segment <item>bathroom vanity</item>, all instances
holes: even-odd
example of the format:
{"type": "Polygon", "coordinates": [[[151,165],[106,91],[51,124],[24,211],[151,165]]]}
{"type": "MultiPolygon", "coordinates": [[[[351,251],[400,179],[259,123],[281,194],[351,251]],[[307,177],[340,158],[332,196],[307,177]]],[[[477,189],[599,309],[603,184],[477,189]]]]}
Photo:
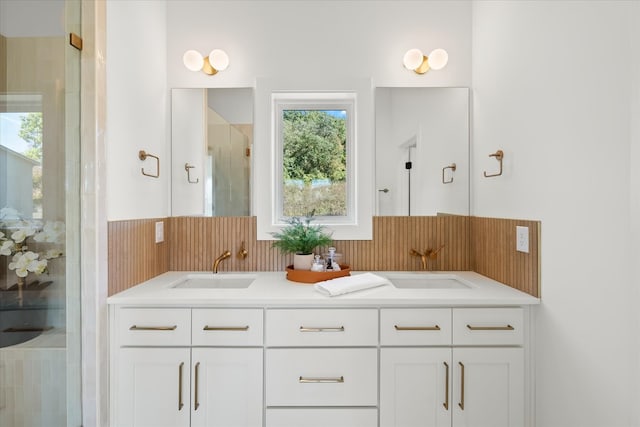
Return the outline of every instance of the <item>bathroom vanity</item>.
{"type": "Polygon", "coordinates": [[[205,273],[169,272],[109,298],[111,370],[110,414],[112,425],[292,427],[312,426],[377,427],[432,425],[439,426],[527,426],[530,418],[530,307],[540,300],[472,272],[434,273],[381,273],[397,283],[335,297],[324,297],[310,286],[287,281],[283,272],[227,273],[206,284],[213,277],[205,273]]]}

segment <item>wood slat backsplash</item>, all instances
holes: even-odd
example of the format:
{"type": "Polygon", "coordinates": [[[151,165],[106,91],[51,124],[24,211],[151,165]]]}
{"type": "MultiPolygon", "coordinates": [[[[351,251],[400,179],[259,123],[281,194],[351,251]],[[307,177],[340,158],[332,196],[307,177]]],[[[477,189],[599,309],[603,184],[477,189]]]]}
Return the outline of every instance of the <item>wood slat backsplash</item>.
{"type": "MultiPolygon", "coordinates": [[[[539,296],[539,222],[458,216],[415,217],[373,217],[373,240],[338,240],[333,243],[353,270],[382,271],[422,270],[421,258],[409,255],[412,248],[420,252],[445,245],[435,260],[429,260],[428,270],[443,271],[457,271],[472,270],[535,296],[539,296]],[[515,225],[530,226],[530,254],[523,254],[515,251],[515,225]]],[[[256,241],[256,217],[165,217],[165,243],[154,244],[155,219],[109,222],[109,296],[167,271],[210,271],[215,258],[228,249],[233,255],[219,265],[219,271],[283,271],[292,261],[292,256],[283,254],[271,247],[272,241],[256,241]],[[245,260],[238,256],[242,242],[249,253],[245,260]]]]}
{"type": "Polygon", "coordinates": [[[108,294],[112,295],[168,271],[168,245],[167,237],[171,222],[165,219],[147,219],[116,221],[108,222],[108,294]],[[165,242],[155,244],[155,223],[159,221],[164,221],[165,242]]]}
{"type": "MultiPolygon", "coordinates": [[[[338,252],[343,254],[343,260],[355,270],[410,270],[421,269],[420,258],[409,256],[411,247],[421,252],[445,245],[437,259],[429,262],[429,270],[467,270],[471,267],[467,241],[469,218],[457,216],[437,217],[375,217],[373,223],[373,240],[338,240],[333,242],[338,252]]],[[[170,270],[182,271],[197,270],[211,270],[214,259],[227,249],[232,252],[232,257],[222,262],[218,271],[283,271],[292,261],[292,255],[282,255],[278,250],[271,247],[272,241],[256,241],[256,217],[175,217],[171,219],[170,250],[170,270]],[[243,260],[237,256],[243,240],[249,255],[243,260]]]]}
{"type": "Polygon", "coordinates": [[[471,270],[527,293],[535,297],[540,297],[540,221],[471,217],[470,247],[472,255],[471,270]],[[516,226],[524,226],[529,227],[529,253],[516,252],[516,226]]]}

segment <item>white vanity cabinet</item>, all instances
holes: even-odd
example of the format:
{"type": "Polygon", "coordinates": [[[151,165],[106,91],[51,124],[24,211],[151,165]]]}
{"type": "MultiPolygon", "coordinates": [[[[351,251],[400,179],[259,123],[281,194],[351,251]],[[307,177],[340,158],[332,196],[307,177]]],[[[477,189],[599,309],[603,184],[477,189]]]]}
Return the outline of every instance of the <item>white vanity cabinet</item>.
{"type": "Polygon", "coordinates": [[[175,271],[109,298],[110,332],[110,425],[120,427],[168,427],[197,426],[234,427],[532,427],[531,371],[529,364],[531,323],[529,306],[540,301],[472,273],[456,273],[473,282],[474,287],[450,291],[401,289],[386,286],[330,299],[315,292],[312,286],[294,285],[277,272],[260,272],[250,288],[236,289],[176,290],[170,286],[186,274],[175,271]]]}
{"type": "Polygon", "coordinates": [[[363,427],[377,427],[378,379],[378,309],[314,309],[266,309],[266,326],[265,383],[266,427],[296,426],[301,427],[326,426],[363,427]]]}
{"type": "Polygon", "coordinates": [[[525,425],[524,400],[525,396],[523,335],[524,329],[523,310],[519,308],[383,309],[381,311],[380,387],[380,427],[438,426],[469,427],[481,426],[504,427],[517,427],[525,425]]]}
{"type": "Polygon", "coordinates": [[[173,427],[190,426],[247,427],[263,426],[263,309],[138,308],[112,307],[112,374],[111,409],[112,425],[125,426],[173,427]]]}

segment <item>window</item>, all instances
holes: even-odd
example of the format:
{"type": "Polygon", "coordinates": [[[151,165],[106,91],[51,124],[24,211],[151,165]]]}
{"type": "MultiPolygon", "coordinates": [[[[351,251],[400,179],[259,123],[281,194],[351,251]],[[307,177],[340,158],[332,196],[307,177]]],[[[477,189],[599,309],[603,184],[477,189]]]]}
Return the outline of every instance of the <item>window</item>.
{"type": "Polygon", "coordinates": [[[305,216],[312,211],[322,224],[349,224],[354,222],[355,213],[354,192],[354,125],[355,95],[347,93],[309,93],[284,94],[274,94],[274,118],[276,163],[275,184],[276,191],[275,216],[283,222],[287,218],[295,216],[305,216]]]}
{"type": "MultiPolygon", "coordinates": [[[[349,78],[330,76],[319,80],[303,78],[284,77],[257,79],[254,94],[254,141],[252,154],[252,213],[256,218],[256,231],[258,240],[274,240],[273,233],[279,231],[286,223],[287,213],[306,214],[315,209],[316,223],[325,226],[335,240],[370,240],[372,236],[372,217],[375,192],[374,187],[374,114],[373,85],[370,78],[349,78]],[[307,168],[307,173],[285,172],[285,156],[293,160],[293,155],[285,154],[285,110],[288,116],[307,116],[297,118],[307,120],[330,121],[337,125],[333,119],[341,119],[344,126],[344,137],[341,150],[344,163],[326,173],[313,175],[312,168],[307,168]],[[341,211],[325,208],[316,195],[330,192],[329,187],[343,187],[342,193],[333,189],[333,195],[338,196],[345,208],[341,211]],[[287,210],[291,201],[304,196],[310,201],[291,211],[287,210]],[[286,185],[297,188],[289,188],[293,195],[285,195],[286,185]],[[307,194],[301,191],[307,184],[307,194]],[[344,172],[344,181],[338,174],[344,172]]],[[[302,127],[310,124],[297,123],[302,127]]],[[[307,160],[313,157],[304,155],[307,160]]]]}

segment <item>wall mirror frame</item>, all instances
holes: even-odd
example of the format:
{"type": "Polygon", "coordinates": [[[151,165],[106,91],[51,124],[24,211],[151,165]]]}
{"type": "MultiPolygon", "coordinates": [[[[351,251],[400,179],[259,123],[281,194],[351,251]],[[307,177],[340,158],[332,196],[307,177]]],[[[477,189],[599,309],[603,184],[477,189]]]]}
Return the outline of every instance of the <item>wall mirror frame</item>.
{"type": "Polygon", "coordinates": [[[470,167],[469,88],[445,88],[424,87],[416,88],[398,87],[377,87],[376,92],[376,216],[428,216],[445,214],[470,215],[470,167]]]}

